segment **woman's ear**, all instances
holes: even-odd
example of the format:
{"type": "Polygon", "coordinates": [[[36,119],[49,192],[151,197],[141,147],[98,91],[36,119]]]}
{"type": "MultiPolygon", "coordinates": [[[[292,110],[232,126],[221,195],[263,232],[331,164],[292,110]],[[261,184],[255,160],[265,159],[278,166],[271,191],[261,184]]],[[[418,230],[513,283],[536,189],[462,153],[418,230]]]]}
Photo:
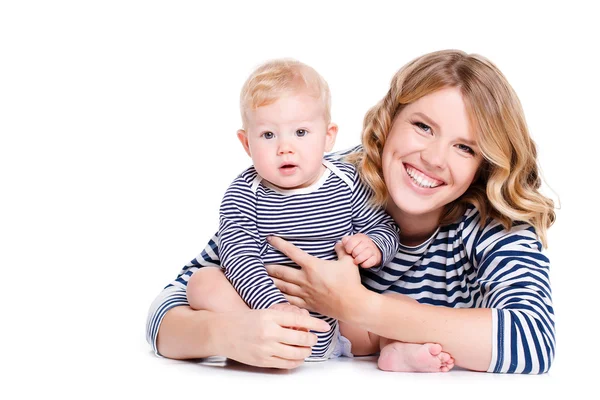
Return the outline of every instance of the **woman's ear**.
{"type": "Polygon", "coordinates": [[[241,130],[241,129],[237,131],[237,136],[247,154],[251,157],[251,155],[247,133],[243,130],[241,130]]]}
{"type": "Polygon", "coordinates": [[[326,134],[325,150],[326,152],[330,152],[332,150],[335,143],[336,138],[338,130],[338,126],[337,125],[333,123],[329,123],[328,126],[326,134]]]}

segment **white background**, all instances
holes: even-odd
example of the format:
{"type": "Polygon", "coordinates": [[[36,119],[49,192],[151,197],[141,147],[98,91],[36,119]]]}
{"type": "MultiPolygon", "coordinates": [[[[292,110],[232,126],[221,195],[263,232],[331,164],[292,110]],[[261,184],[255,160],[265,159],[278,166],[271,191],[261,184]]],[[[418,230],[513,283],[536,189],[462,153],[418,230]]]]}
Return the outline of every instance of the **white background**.
{"type": "Polygon", "coordinates": [[[403,398],[504,397],[548,396],[553,393],[575,394],[592,387],[598,364],[597,257],[597,201],[594,196],[598,166],[598,22],[590,4],[581,2],[443,2],[405,1],[324,2],[306,0],[291,2],[108,1],[0,2],[0,200],[1,322],[0,337],[3,390],[14,390],[11,399],[56,394],[66,398],[187,396],[234,394],[238,396],[276,398],[350,395],[403,398]],[[147,309],[156,295],[204,245],[216,228],[219,200],[230,180],[250,163],[234,135],[240,124],[238,98],[241,85],[255,66],[272,57],[294,57],[316,68],[330,84],[333,98],[332,118],[341,127],[335,151],[358,144],[364,113],[384,95],[394,72],[410,60],[427,52],[453,47],[486,56],[499,66],[520,96],[533,138],[537,143],[548,194],[563,204],[549,236],[557,330],[557,355],[551,373],[541,376],[509,376],[455,371],[449,374],[390,374],[377,371],[373,362],[344,360],[302,367],[292,372],[265,372],[239,366],[212,366],[155,358],[143,336],[147,309]]]}

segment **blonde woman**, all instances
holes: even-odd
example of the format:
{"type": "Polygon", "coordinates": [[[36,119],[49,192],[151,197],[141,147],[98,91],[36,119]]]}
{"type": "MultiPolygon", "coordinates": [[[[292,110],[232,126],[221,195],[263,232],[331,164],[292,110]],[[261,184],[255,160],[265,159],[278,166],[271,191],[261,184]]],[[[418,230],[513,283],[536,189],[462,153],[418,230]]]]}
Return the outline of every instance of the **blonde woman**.
{"type": "MultiPolygon", "coordinates": [[[[529,135],[519,100],[501,72],[484,57],[451,50],[426,54],[403,67],[393,78],[389,92],[366,116],[361,147],[348,156],[356,163],[363,179],[373,190],[373,203],[383,205],[401,228],[401,247],[395,259],[379,271],[360,271],[339,244],[337,262],[316,259],[281,239],[273,237],[269,241],[303,268],[299,271],[276,265],[267,266],[268,272],[291,304],[339,319],[343,335],[351,339],[353,355],[380,353],[378,367],[391,371],[447,371],[454,365],[476,371],[515,373],[542,373],[549,370],[555,353],[554,322],[549,276],[549,262],[541,250],[547,243],[547,230],[554,221],[553,203],[539,192],[540,185],[535,146],[529,135]]],[[[218,265],[215,237],[200,256],[185,267],[176,281],[162,292],[149,310],[148,339],[158,353],[172,358],[189,358],[220,354],[253,365],[289,368],[302,364],[302,358],[289,349],[312,345],[316,339],[306,332],[288,327],[315,329],[315,321],[300,315],[270,313],[266,310],[250,310],[231,315],[191,310],[185,300],[185,283],[198,266],[218,265]],[[249,314],[262,311],[261,319],[249,314]]]]}

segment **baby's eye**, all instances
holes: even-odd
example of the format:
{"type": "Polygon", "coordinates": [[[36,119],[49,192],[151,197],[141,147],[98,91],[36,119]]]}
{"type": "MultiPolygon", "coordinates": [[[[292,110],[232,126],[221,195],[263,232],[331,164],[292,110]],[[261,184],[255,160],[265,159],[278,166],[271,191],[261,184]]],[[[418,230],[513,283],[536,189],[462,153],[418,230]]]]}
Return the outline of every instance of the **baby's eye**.
{"type": "Polygon", "coordinates": [[[424,131],[429,133],[431,130],[431,129],[427,124],[420,122],[415,122],[414,125],[418,127],[420,129],[424,131]]]}
{"type": "Polygon", "coordinates": [[[269,131],[270,132],[265,132],[261,135],[266,139],[270,139],[274,138],[274,134],[273,133],[269,131]]]}
{"type": "Polygon", "coordinates": [[[300,129],[296,131],[296,135],[299,137],[303,137],[308,133],[307,131],[303,129],[300,129]]]}

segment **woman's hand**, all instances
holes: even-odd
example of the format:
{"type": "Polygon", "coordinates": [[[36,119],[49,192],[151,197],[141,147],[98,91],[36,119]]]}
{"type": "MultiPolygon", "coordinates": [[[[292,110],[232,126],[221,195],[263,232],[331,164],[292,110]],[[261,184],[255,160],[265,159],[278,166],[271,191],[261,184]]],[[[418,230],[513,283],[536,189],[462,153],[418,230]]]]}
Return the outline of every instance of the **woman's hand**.
{"type": "Polygon", "coordinates": [[[354,263],[352,257],[345,252],[341,243],[336,244],[335,249],[338,256],[338,261],[326,261],[312,256],[290,243],[278,237],[269,237],[268,242],[281,251],[302,268],[299,270],[279,265],[267,265],[266,267],[275,284],[284,294],[291,304],[342,320],[345,320],[345,313],[351,311],[352,304],[361,301],[361,297],[367,290],[361,284],[358,268],[354,263]]]}
{"type": "Polygon", "coordinates": [[[218,337],[217,342],[218,353],[242,363],[260,367],[287,369],[296,368],[303,363],[305,358],[309,357],[311,353],[311,347],[317,343],[317,336],[308,330],[325,332],[330,329],[329,325],[324,321],[303,314],[277,310],[266,309],[264,310],[248,310],[241,312],[220,314],[220,322],[214,331],[218,337]]]}
{"type": "MultiPolygon", "coordinates": [[[[309,316],[310,315],[308,311],[306,309],[302,309],[294,305],[286,303],[279,303],[273,305],[269,307],[269,309],[295,313],[297,314],[309,316]]],[[[306,329],[302,328],[289,327],[292,329],[303,330],[307,331],[306,329]]]]}

